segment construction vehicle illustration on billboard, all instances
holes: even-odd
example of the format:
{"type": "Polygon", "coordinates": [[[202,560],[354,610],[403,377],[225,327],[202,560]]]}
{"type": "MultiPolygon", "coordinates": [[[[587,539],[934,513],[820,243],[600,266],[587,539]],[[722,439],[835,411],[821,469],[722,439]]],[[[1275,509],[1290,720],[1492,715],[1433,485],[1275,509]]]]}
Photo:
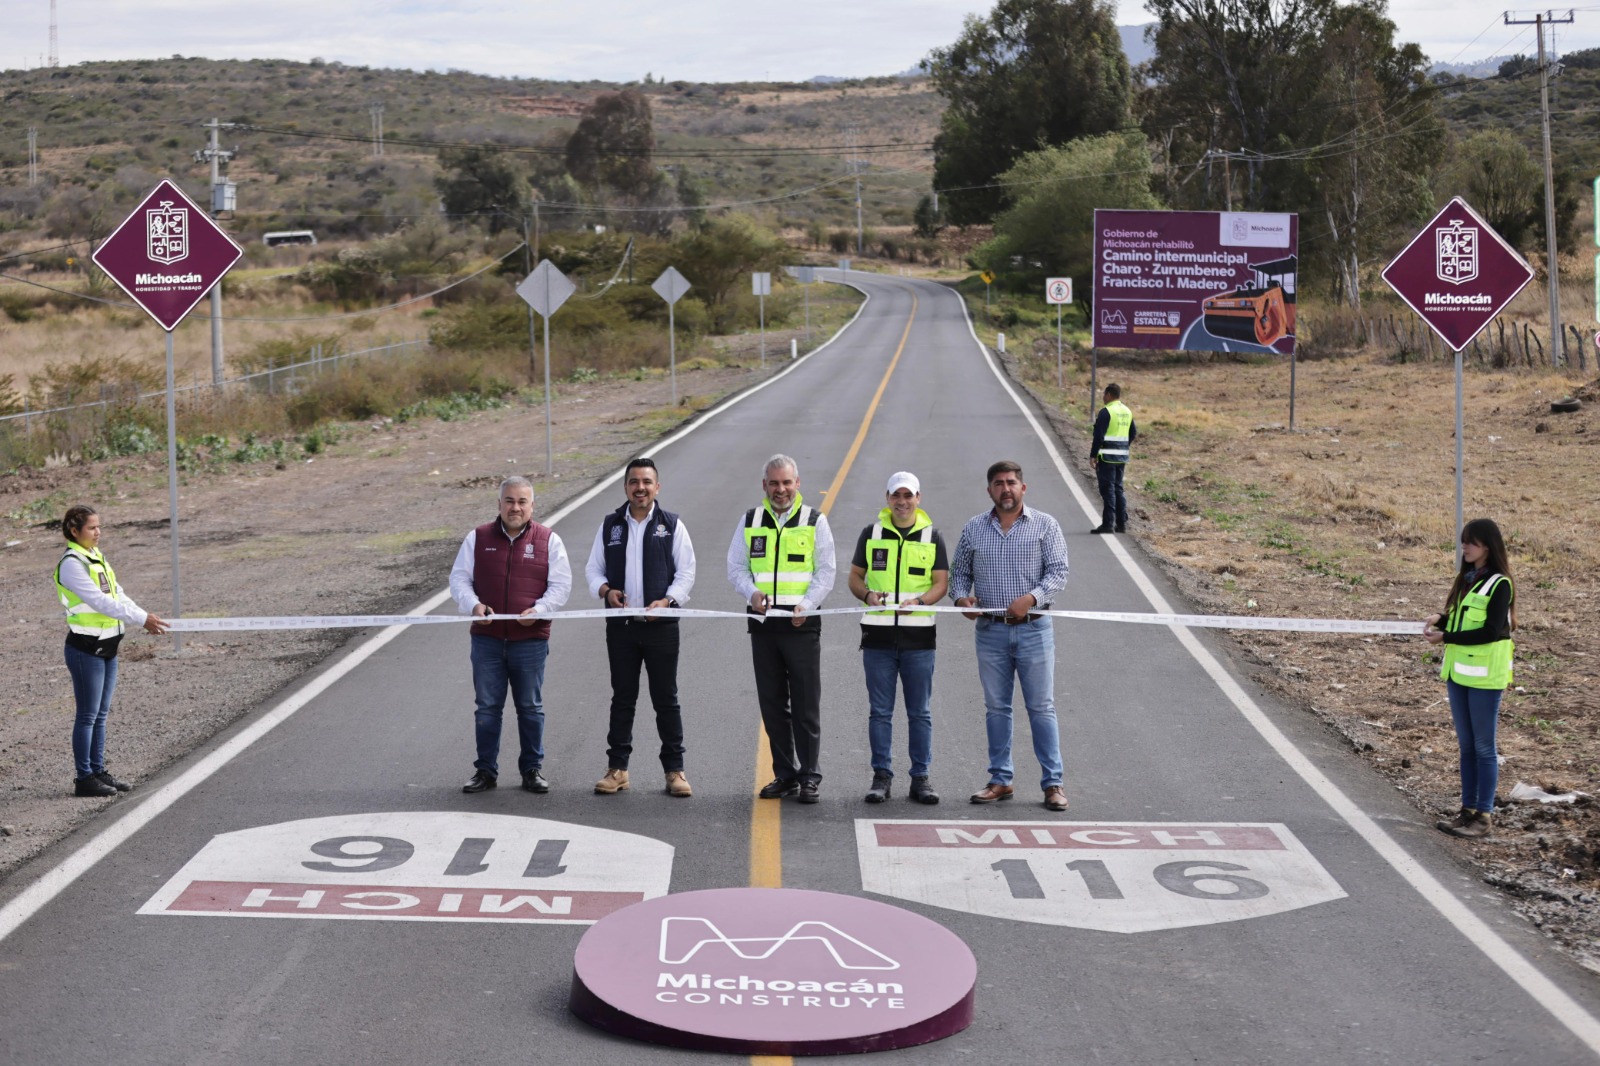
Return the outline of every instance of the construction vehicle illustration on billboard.
{"type": "Polygon", "coordinates": [[[1210,297],[1203,302],[1204,329],[1215,338],[1271,347],[1284,338],[1294,336],[1296,316],[1296,287],[1297,255],[1249,266],[1255,276],[1252,284],[1210,297]]]}

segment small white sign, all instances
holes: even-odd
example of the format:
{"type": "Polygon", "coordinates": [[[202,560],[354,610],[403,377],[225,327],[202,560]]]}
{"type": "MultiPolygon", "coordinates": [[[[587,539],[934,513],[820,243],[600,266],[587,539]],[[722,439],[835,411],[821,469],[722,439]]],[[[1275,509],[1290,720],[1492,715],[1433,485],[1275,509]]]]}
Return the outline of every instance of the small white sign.
{"type": "Polygon", "coordinates": [[[863,889],[878,894],[961,911],[1020,921],[1123,933],[1187,927],[1261,917],[1342,898],[1347,894],[1284,825],[1262,823],[992,822],[861,819],[855,823],[863,889]]]}
{"type": "Polygon", "coordinates": [[[838,260],[838,269],[844,272],[848,272],[852,261],[848,258],[842,258],[838,260]]]}
{"type": "Polygon", "coordinates": [[[673,305],[689,291],[691,284],[675,267],[669,266],[652,285],[653,290],[669,305],[673,305]]]}
{"type": "Polygon", "coordinates": [[[1073,300],[1072,289],[1072,279],[1068,277],[1055,277],[1047,279],[1046,288],[1046,299],[1048,304],[1055,305],[1071,304],[1073,300]]]}
{"type": "Polygon", "coordinates": [[[771,295],[771,274],[767,272],[754,272],[752,276],[752,294],[756,296],[771,295]]]}
{"type": "Polygon", "coordinates": [[[815,279],[815,272],[816,268],[813,266],[795,266],[788,268],[789,272],[799,283],[808,285],[814,283],[815,279]]]}
{"type": "Polygon", "coordinates": [[[1289,248],[1294,216],[1285,213],[1245,212],[1219,212],[1219,243],[1224,246],[1274,248],[1289,248]]]}
{"type": "Polygon", "coordinates": [[[668,893],[674,853],[672,845],[645,836],[535,818],[456,812],[395,812],[324,817],[256,827],[215,836],[137,912],[141,914],[334,919],[591,924],[615,910],[668,893]]]}
{"type": "Polygon", "coordinates": [[[517,286],[516,293],[532,307],[535,312],[548,319],[577,289],[567,276],[549,260],[545,259],[517,286]]]}

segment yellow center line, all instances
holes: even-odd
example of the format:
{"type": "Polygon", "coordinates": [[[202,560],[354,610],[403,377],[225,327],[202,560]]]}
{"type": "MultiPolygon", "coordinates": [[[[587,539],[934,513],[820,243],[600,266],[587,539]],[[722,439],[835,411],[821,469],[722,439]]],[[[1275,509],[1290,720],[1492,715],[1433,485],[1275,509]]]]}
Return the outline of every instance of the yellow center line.
{"type": "MultiPolygon", "coordinates": [[[[749,849],[750,887],[782,888],[781,802],[753,798],[749,849]]],[[[918,297],[912,291],[913,306],[900,342],[866,411],[857,433],[833,481],[824,494],[825,498],[818,510],[827,515],[858,455],[891,377],[906,346],[918,307],[918,297]]],[[[771,762],[771,752],[764,729],[759,729],[755,765],[754,786],[758,791],[766,782],[764,778],[771,762]]],[[[751,1066],[793,1066],[793,1059],[788,1056],[751,1056],[751,1066]]]]}

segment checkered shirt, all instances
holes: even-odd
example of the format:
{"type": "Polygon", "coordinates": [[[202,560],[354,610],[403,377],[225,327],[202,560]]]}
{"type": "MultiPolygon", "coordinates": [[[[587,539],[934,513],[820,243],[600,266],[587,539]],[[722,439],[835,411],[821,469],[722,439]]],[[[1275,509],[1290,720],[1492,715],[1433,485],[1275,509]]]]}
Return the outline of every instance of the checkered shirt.
{"type": "Polygon", "coordinates": [[[1053,516],[1025,505],[1009,532],[1003,532],[993,510],[975,516],[965,524],[951,559],[950,588],[954,599],[975,595],[981,609],[1004,608],[1023,594],[1032,594],[1039,609],[1045,609],[1064,588],[1068,577],[1068,551],[1059,523],[1053,516]]]}

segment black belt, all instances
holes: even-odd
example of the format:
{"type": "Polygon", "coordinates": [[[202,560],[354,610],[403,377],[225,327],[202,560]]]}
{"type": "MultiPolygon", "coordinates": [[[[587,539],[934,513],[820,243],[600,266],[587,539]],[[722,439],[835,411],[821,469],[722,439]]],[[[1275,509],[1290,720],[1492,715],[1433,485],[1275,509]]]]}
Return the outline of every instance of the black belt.
{"type": "MultiPolygon", "coordinates": [[[[1031,612],[1023,618],[1014,620],[1007,615],[989,615],[983,616],[994,622],[1009,625],[1019,625],[1034,621],[1045,616],[1041,613],[1031,612]]],[[[1038,609],[1042,611],[1049,610],[1049,605],[1038,609]]]]}

